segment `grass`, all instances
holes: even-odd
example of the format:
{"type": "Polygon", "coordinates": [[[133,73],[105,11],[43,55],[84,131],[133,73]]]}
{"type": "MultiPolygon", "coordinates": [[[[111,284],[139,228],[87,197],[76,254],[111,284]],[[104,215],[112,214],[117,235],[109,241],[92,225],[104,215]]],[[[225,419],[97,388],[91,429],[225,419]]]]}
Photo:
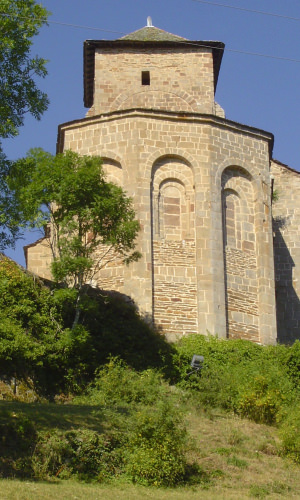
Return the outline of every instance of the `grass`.
{"type": "Polygon", "coordinates": [[[284,498],[300,498],[300,468],[286,459],[281,458],[279,454],[280,442],[277,435],[277,431],[274,427],[258,424],[213,409],[208,413],[192,413],[189,418],[189,429],[199,447],[198,461],[210,476],[217,475],[209,489],[212,498],[284,498]]]}
{"type": "Polygon", "coordinates": [[[287,498],[299,498],[299,494],[295,494],[290,490],[283,489],[279,486],[267,484],[265,485],[254,485],[244,491],[234,489],[224,489],[221,484],[208,490],[196,488],[185,488],[171,489],[149,488],[126,484],[118,485],[109,485],[81,484],[74,481],[66,481],[49,484],[45,483],[25,482],[10,480],[0,480],[1,494],[1,500],[30,500],[34,499],[55,500],[59,497],[62,500],[100,500],[116,500],[114,499],[127,500],[153,499],[162,500],[195,500],[200,498],[204,500],[240,500],[252,498],[266,498],[271,500],[287,498]]]}
{"type": "MultiPolygon", "coordinates": [[[[280,444],[276,428],[251,422],[218,410],[206,410],[190,405],[188,409],[187,426],[192,437],[192,444],[187,452],[190,459],[195,460],[204,471],[202,484],[189,487],[172,489],[148,488],[121,482],[115,482],[108,484],[87,484],[69,480],[63,481],[57,480],[50,482],[37,482],[2,479],[0,483],[0,500],[9,500],[54,499],[58,497],[63,500],[100,499],[158,499],[178,499],[186,500],[200,498],[204,500],[262,498],[272,499],[293,498],[300,498],[300,467],[285,459],[280,457],[278,452],[280,444]]],[[[109,425],[109,409],[86,405],[64,405],[9,402],[1,401],[0,406],[0,424],[21,413],[33,422],[38,430],[45,430],[55,428],[67,429],[83,427],[100,431],[109,425]]]]}
{"type": "Polygon", "coordinates": [[[105,422],[105,410],[98,407],[87,405],[81,405],[45,403],[24,403],[16,401],[0,401],[0,424],[4,423],[15,414],[24,414],[29,420],[35,424],[37,430],[48,430],[54,427],[59,429],[80,428],[84,427],[93,430],[101,430],[105,422]]]}

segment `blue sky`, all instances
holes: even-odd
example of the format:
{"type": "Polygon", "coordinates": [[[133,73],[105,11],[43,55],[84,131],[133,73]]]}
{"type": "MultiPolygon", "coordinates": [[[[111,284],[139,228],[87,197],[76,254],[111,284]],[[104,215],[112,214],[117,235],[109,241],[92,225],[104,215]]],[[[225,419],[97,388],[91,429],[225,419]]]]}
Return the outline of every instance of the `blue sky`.
{"type": "MultiPolygon", "coordinates": [[[[300,0],[220,0],[215,2],[196,0],[45,0],[41,2],[51,13],[48,27],[44,27],[36,38],[32,52],[48,60],[48,76],[40,82],[40,87],[47,92],[51,105],[39,123],[28,116],[18,138],[3,141],[4,150],[9,158],[14,159],[24,156],[31,147],[41,147],[55,154],[58,124],[84,117],[87,111],[83,105],[83,41],[87,39],[115,39],[146,25],[147,16],[151,16],[154,26],[192,40],[214,40],[225,42],[225,51],[221,68],[216,96],[216,100],[225,110],[228,119],[259,128],[273,133],[275,137],[273,157],[300,171],[300,98],[300,0]],[[270,15],[240,10],[246,9],[274,14],[270,15]],[[228,8],[224,5],[237,8],[228,8]]],[[[25,241],[20,241],[15,252],[7,251],[8,255],[24,265],[22,246],[25,241]]],[[[39,235],[26,236],[26,243],[36,240],[39,235]]]]}

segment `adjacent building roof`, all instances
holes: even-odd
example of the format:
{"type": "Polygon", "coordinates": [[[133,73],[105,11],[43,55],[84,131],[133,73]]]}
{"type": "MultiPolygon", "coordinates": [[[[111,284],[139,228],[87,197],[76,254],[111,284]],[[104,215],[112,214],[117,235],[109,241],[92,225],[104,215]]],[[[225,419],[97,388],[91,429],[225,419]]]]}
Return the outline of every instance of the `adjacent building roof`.
{"type": "Polygon", "coordinates": [[[95,53],[96,49],[115,48],[121,48],[125,50],[128,48],[155,48],[178,48],[178,44],[184,50],[189,50],[197,48],[212,48],[214,69],[214,84],[216,89],[220,67],[225,45],[221,42],[215,41],[191,41],[179,36],[167,32],[153,26],[147,26],[116,40],[86,40],[84,43],[84,105],[89,108],[93,105],[94,95],[95,59],[95,53]]]}

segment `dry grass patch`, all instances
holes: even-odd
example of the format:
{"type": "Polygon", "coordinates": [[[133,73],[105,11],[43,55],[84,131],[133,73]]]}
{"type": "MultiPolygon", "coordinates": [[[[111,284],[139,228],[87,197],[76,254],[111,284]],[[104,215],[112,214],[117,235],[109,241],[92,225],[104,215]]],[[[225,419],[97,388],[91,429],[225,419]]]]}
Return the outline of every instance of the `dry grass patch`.
{"type": "Polygon", "coordinates": [[[199,410],[189,414],[188,421],[188,428],[194,440],[194,447],[191,451],[191,455],[207,473],[209,477],[214,478],[209,488],[210,498],[228,498],[296,498],[300,498],[300,468],[290,461],[279,456],[280,442],[278,438],[276,428],[254,423],[236,416],[226,414],[217,410],[210,410],[209,413],[199,410]]]}

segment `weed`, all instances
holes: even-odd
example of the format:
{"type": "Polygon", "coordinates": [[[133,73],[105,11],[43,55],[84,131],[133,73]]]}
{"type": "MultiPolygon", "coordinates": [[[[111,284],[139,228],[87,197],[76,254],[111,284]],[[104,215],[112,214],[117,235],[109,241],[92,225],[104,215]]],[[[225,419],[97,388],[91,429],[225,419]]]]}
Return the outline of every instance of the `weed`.
{"type": "Polygon", "coordinates": [[[228,437],[228,443],[233,446],[241,444],[244,441],[245,437],[245,436],[235,429],[233,429],[230,433],[228,437]]]}
{"type": "Polygon", "coordinates": [[[255,498],[263,499],[268,495],[270,494],[270,488],[266,485],[252,485],[250,489],[250,496],[254,497],[255,498]]]}
{"type": "Polygon", "coordinates": [[[218,448],[215,450],[215,454],[216,453],[223,456],[230,456],[232,452],[232,449],[230,448],[218,448]]]}
{"type": "Polygon", "coordinates": [[[228,458],[227,461],[228,464],[243,469],[248,467],[248,463],[244,460],[239,458],[234,455],[233,456],[228,458]]]}

